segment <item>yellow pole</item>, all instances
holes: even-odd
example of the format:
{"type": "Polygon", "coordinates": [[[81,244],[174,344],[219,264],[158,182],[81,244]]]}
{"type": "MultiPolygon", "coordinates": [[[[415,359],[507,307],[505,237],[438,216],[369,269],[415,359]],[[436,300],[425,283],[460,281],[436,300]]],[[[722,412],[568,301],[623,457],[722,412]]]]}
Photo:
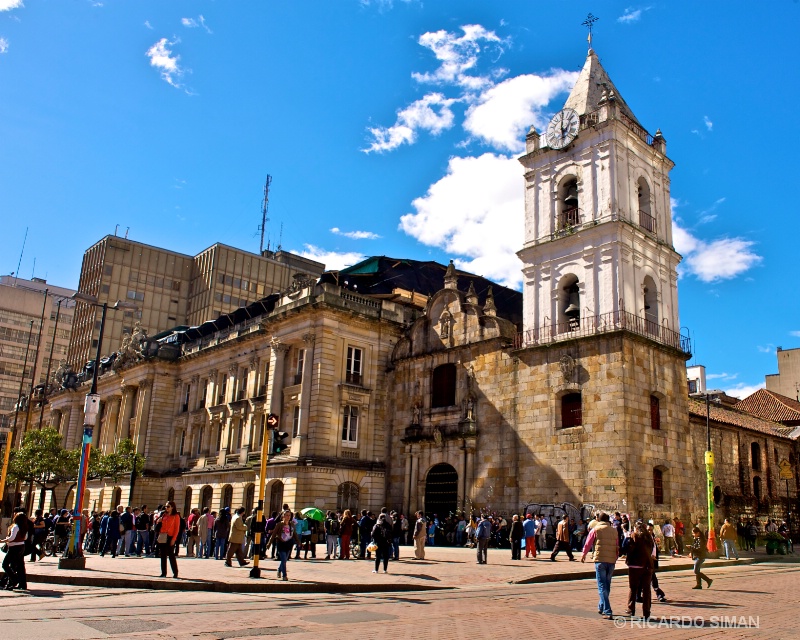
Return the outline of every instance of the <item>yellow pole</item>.
{"type": "Polygon", "coordinates": [[[267,424],[262,424],[262,436],[261,459],[258,500],[256,518],[256,528],[254,540],[254,549],[253,564],[249,576],[252,578],[261,578],[261,571],[259,565],[261,549],[261,540],[264,529],[264,499],[267,467],[269,451],[269,441],[273,432],[269,429],[267,424]]]}
{"type": "Polygon", "coordinates": [[[6,436],[6,441],[3,465],[0,474],[0,511],[2,508],[2,502],[4,497],[7,475],[10,459],[10,453],[15,433],[13,429],[12,431],[8,432],[6,436]]]}

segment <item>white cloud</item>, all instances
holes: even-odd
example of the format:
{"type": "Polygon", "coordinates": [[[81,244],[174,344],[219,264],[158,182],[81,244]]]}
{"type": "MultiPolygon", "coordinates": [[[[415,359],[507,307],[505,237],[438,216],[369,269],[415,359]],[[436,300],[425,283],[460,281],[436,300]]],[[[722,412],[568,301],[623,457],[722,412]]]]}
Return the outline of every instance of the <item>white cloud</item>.
{"type": "Polygon", "coordinates": [[[0,0],[0,11],[7,11],[15,9],[24,7],[23,0],[0,0]]]}
{"type": "Polygon", "coordinates": [[[706,127],[709,132],[713,130],[713,122],[707,117],[709,116],[704,116],[704,123],[706,127]]]}
{"type": "Polygon", "coordinates": [[[790,331],[789,334],[790,335],[794,337],[800,337],[800,331],[790,331]]]}
{"type": "Polygon", "coordinates": [[[455,260],[460,268],[494,279],[508,286],[519,286],[521,279],[521,264],[516,256],[520,236],[523,230],[524,205],[521,178],[522,169],[516,158],[486,153],[478,157],[450,158],[446,175],[430,186],[426,194],[414,200],[413,206],[417,212],[402,216],[399,225],[401,230],[426,245],[438,247],[455,256],[463,256],[468,259],[455,260]]]}
{"type": "Polygon", "coordinates": [[[623,14],[617,18],[617,22],[625,24],[629,24],[637,22],[641,19],[643,12],[650,10],[651,6],[639,8],[630,7],[626,8],[623,14]]]}
{"type": "Polygon", "coordinates": [[[418,130],[426,130],[436,135],[453,126],[454,118],[451,106],[455,100],[446,98],[440,93],[431,93],[398,112],[396,123],[390,127],[374,127],[367,129],[373,138],[372,143],[362,151],[369,153],[375,151],[382,152],[392,150],[405,143],[415,143],[418,130]]]}
{"type": "Polygon", "coordinates": [[[709,380],[716,379],[720,379],[726,381],[730,381],[735,379],[738,377],[738,373],[730,374],[724,372],[720,373],[707,374],[706,377],[709,380]]]}
{"type": "Polygon", "coordinates": [[[302,256],[325,264],[326,270],[339,270],[358,263],[367,257],[357,252],[339,252],[327,250],[310,244],[304,244],[304,250],[295,252],[302,256]]]}
{"type": "MultiPolygon", "coordinates": [[[[684,227],[681,220],[674,214],[679,202],[671,197],[671,204],[673,219],[673,243],[676,251],[684,257],[684,262],[681,268],[682,273],[690,273],[703,282],[714,282],[733,278],[761,263],[763,259],[751,249],[756,243],[742,238],[722,238],[707,242],[697,237],[684,227]]],[[[721,198],[714,203],[713,208],[725,201],[721,198]]]]}
{"type": "Polygon", "coordinates": [[[200,14],[197,19],[191,18],[182,18],[181,23],[184,27],[191,28],[196,28],[201,27],[205,29],[209,34],[213,33],[206,23],[204,16],[200,14]]]}
{"type": "Polygon", "coordinates": [[[147,28],[151,30],[153,30],[153,28],[149,20],[147,20],[144,22],[144,26],[147,28]]]}
{"type": "Polygon", "coordinates": [[[507,79],[484,91],[468,109],[465,117],[464,128],[474,136],[503,151],[520,152],[524,147],[524,132],[533,124],[541,131],[546,125],[547,119],[542,111],[555,96],[572,88],[579,73],[560,70],[555,70],[546,76],[527,74],[507,79]]]}
{"type": "Polygon", "coordinates": [[[418,40],[420,45],[431,50],[440,64],[439,68],[432,73],[413,73],[412,77],[420,83],[454,84],[474,90],[492,83],[488,77],[471,75],[466,73],[476,67],[481,49],[481,43],[490,44],[502,51],[503,42],[494,31],[488,30],[480,25],[466,25],[461,27],[463,35],[459,36],[454,33],[443,30],[424,33],[418,40]]]}
{"type": "Polygon", "coordinates": [[[361,239],[368,239],[372,240],[381,238],[381,236],[375,233],[367,231],[357,231],[345,232],[341,231],[338,227],[330,228],[331,233],[349,238],[358,240],[361,239]]]}
{"type": "Polygon", "coordinates": [[[740,383],[732,387],[723,389],[727,395],[741,399],[743,399],[751,395],[760,389],[765,388],[765,382],[753,385],[748,385],[744,383],[740,383]]]}
{"type": "Polygon", "coordinates": [[[178,79],[183,75],[184,69],[179,65],[180,56],[173,53],[170,48],[179,42],[180,40],[170,41],[166,38],[162,38],[157,42],[146,52],[146,56],[150,59],[150,64],[159,70],[162,78],[171,85],[177,88],[183,88],[178,79]]]}
{"type": "Polygon", "coordinates": [[[0,37],[0,54],[8,53],[7,52],[8,50],[10,45],[8,40],[4,37],[0,37]]]}
{"type": "Polygon", "coordinates": [[[771,354],[776,352],[775,345],[769,343],[765,345],[759,345],[755,348],[761,353],[771,354]]]}

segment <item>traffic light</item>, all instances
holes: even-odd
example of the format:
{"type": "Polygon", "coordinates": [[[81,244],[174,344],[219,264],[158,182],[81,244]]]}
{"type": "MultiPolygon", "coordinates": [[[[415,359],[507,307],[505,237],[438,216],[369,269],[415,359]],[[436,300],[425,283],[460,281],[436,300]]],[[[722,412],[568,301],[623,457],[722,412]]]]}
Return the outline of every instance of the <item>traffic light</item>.
{"type": "Polygon", "coordinates": [[[273,454],[279,454],[286,450],[288,446],[286,440],[289,436],[288,432],[278,431],[272,431],[273,437],[273,449],[272,447],[273,454]]]}

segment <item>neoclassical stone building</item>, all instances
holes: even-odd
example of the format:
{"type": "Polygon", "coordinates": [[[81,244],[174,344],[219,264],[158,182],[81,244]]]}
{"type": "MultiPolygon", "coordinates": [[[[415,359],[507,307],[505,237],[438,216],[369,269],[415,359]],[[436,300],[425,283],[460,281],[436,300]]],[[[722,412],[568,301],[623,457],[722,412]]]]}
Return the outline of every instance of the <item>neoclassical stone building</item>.
{"type": "MultiPolygon", "coordinates": [[[[423,509],[438,514],[477,507],[511,513],[531,504],[594,506],[662,519],[678,514],[689,522],[706,516],[705,423],[688,393],[686,367],[691,345],[678,331],[677,254],[673,246],[669,201],[669,160],[663,135],[646,133],[592,51],[565,105],[542,134],[530,130],[524,155],[525,223],[521,257],[523,294],[444,265],[377,257],[315,281],[299,280],[289,289],[200,326],[130,340],[98,384],[103,406],[94,445],[110,451],[120,439],[130,436],[147,459],[147,473],[135,483],[131,502],[154,504],[173,496],[179,507],[253,505],[266,414],[277,413],[290,437],[289,449],[269,458],[267,499],[272,511],[285,501],[294,507],[423,509]]],[[[784,426],[715,404],[709,423],[718,457],[720,506],[730,515],[782,509],[774,457],[791,459],[795,474],[785,488],[797,499],[796,442],[784,426]]],[[[84,388],[53,397],[50,416],[70,447],[78,444],[84,388]]],[[[130,485],[92,481],[86,505],[105,509],[128,500],[130,485]]]]}

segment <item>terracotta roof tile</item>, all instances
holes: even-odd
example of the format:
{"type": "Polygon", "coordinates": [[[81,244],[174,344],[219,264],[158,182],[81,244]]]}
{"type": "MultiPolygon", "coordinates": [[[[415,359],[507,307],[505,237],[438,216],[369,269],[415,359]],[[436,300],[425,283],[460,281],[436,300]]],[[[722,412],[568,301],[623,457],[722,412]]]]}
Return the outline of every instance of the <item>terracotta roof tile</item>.
{"type": "MultiPolygon", "coordinates": [[[[734,426],[760,432],[769,435],[788,438],[793,429],[782,424],[767,420],[761,417],[730,407],[710,402],[710,419],[715,422],[734,426]]],[[[689,410],[690,416],[698,417],[705,421],[706,415],[706,402],[689,397],[689,410]]]]}
{"type": "Polygon", "coordinates": [[[800,423],[800,403],[793,399],[765,389],[759,390],[737,403],[736,408],[774,422],[791,423],[800,423]]]}

